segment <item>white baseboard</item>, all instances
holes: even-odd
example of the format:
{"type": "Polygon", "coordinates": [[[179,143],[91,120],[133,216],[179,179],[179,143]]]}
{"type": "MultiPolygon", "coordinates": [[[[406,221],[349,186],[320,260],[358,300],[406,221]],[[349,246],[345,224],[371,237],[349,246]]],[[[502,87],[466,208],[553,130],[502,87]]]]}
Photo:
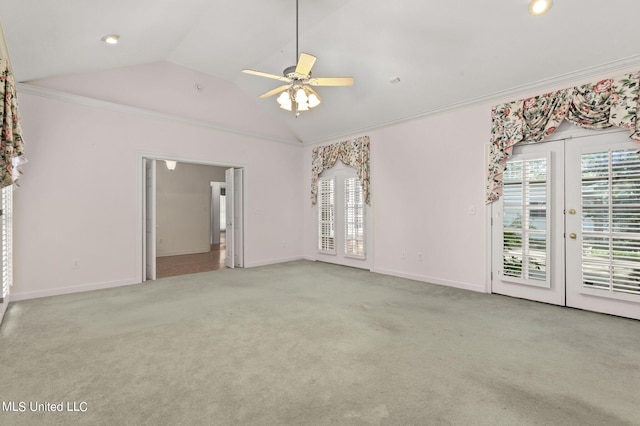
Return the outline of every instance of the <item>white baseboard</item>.
{"type": "Polygon", "coordinates": [[[136,279],[128,279],[122,280],[95,283],[79,285],[46,290],[42,290],[11,294],[11,301],[19,301],[54,296],[98,290],[126,286],[131,285],[140,284],[140,281],[136,279]]]}
{"type": "Polygon", "coordinates": [[[0,324],[2,324],[2,321],[5,313],[9,304],[10,295],[7,295],[7,296],[3,302],[3,303],[0,304],[0,324]]]}
{"type": "Polygon", "coordinates": [[[445,286],[478,292],[486,293],[487,291],[484,285],[466,283],[421,275],[408,273],[380,268],[374,268],[371,272],[403,278],[445,286]]]}
{"type": "Polygon", "coordinates": [[[294,261],[306,259],[304,257],[300,256],[296,256],[294,257],[277,259],[273,259],[262,261],[255,262],[245,263],[245,268],[249,268],[263,266],[294,261]]]}

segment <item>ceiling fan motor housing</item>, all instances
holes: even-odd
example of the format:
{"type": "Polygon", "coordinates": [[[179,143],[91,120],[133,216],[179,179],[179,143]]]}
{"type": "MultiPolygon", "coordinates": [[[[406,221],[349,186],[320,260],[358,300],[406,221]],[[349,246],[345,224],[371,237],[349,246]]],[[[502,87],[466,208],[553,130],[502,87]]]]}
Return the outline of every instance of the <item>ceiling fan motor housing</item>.
{"type": "Polygon", "coordinates": [[[311,76],[311,71],[308,72],[310,73],[306,76],[302,76],[296,72],[297,65],[293,65],[284,69],[283,74],[284,76],[293,80],[300,80],[308,78],[312,77],[311,76]]]}

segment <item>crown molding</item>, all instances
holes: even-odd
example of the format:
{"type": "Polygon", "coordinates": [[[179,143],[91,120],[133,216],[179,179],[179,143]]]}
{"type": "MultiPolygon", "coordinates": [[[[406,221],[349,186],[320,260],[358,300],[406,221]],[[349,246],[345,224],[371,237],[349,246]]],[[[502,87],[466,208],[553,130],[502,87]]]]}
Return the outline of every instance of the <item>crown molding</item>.
{"type": "Polygon", "coordinates": [[[84,96],[69,93],[24,83],[17,83],[18,92],[87,106],[115,111],[130,114],[135,114],[165,121],[170,121],[175,122],[189,126],[200,127],[227,133],[263,140],[297,146],[302,146],[299,140],[289,140],[271,136],[250,132],[240,129],[224,126],[201,120],[192,119],[171,114],[159,112],[143,108],[135,107],[84,96]]]}
{"type": "Polygon", "coordinates": [[[202,127],[222,132],[291,145],[298,146],[310,146],[334,141],[359,135],[440,114],[485,104],[492,105],[532,95],[539,91],[547,92],[553,90],[557,90],[575,85],[582,80],[613,72],[620,73],[636,71],[640,69],[640,54],[609,62],[511,88],[426,110],[407,116],[401,117],[384,122],[350,129],[312,140],[285,139],[246,131],[213,123],[150,110],[101,100],[23,83],[18,83],[18,91],[20,92],[88,106],[122,112],[142,115],[162,120],[177,122],[189,126],[202,127]]]}
{"type": "Polygon", "coordinates": [[[623,74],[627,72],[640,71],[640,55],[629,57],[549,78],[536,81],[528,84],[490,93],[485,95],[427,110],[408,116],[402,117],[379,124],[351,129],[312,141],[305,142],[304,145],[314,145],[346,138],[351,138],[355,135],[359,135],[404,123],[456,110],[485,104],[492,105],[524,97],[526,93],[533,93],[543,90],[540,94],[573,86],[577,84],[582,80],[613,72],[623,74]]]}

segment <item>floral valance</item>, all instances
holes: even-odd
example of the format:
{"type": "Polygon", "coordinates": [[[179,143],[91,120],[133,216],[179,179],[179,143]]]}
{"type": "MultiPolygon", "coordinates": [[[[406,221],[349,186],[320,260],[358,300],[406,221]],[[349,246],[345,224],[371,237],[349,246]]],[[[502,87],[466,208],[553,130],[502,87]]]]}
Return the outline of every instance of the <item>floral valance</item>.
{"type": "Polygon", "coordinates": [[[23,156],[24,152],[24,146],[21,129],[17,103],[16,86],[8,60],[4,58],[0,58],[0,95],[1,99],[0,106],[1,131],[0,142],[0,187],[4,187],[12,185],[17,177],[17,173],[15,173],[14,166],[26,161],[23,156]]]}
{"type": "Polygon", "coordinates": [[[314,148],[312,152],[312,173],[311,196],[312,204],[315,205],[317,201],[318,185],[319,176],[321,172],[334,166],[338,160],[348,166],[355,168],[363,188],[363,196],[367,205],[370,205],[370,143],[368,135],[356,139],[334,144],[314,148]]]}
{"type": "Polygon", "coordinates": [[[503,184],[502,180],[508,158],[512,153],[514,145],[522,141],[538,142],[551,135],[565,119],[581,127],[591,129],[602,129],[612,127],[629,128],[630,138],[640,143],[640,122],[637,118],[639,113],[640,71],[613,78],[607,79],[597,82],[495,106],[492,110],[492,126],[486,199],[488,204],[496,200],[502,195],[503,184]]]}

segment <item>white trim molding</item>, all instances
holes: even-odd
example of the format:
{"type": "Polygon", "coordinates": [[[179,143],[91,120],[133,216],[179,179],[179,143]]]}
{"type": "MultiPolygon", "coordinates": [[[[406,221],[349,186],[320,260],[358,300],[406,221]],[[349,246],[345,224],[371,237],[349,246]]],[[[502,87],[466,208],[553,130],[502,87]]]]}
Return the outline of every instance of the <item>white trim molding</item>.
{"type": "Polygon", "coordinates": [[[55,296],[99,290],[141,284],[139,280],[135,279],[124,279],[114,281],[91,283],[45,290],[32,291],[21,293],[12,293],[11,298],[12,302],[34,299],[39,298],[55,296]]]}

